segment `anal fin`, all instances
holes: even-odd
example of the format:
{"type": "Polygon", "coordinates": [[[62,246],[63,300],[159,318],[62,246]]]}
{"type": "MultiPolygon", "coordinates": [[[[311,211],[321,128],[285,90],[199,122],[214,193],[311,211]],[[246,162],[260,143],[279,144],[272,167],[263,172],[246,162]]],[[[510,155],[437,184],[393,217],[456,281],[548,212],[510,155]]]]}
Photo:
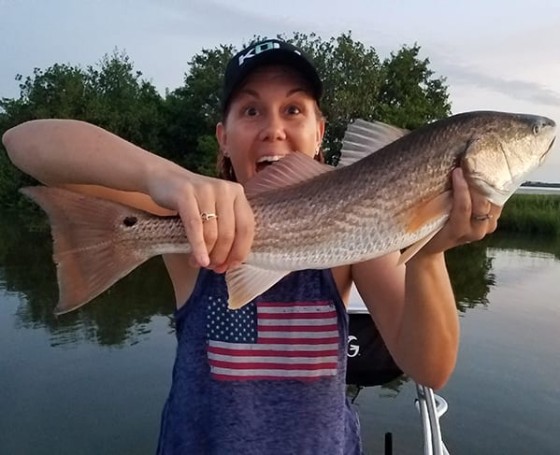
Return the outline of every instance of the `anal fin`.
{"type": "Polygon", "coordinates": [[[265,292],[284,277],[290,273],[290,271],[286,271],[268,270],[245,264],[235,269],[231,270],[226,273],[226,281],[229,295],[228,306],[229,309],[239,309],[261,294],[265,292]]]}
{"type": "Polygon", "coordinates": [[[440,228],[435,230],[425,237],[416,242],[410,246],[406,248],[406,249],[400,256],[398,260],[397,265],[405,264],[407,262],[423,247],[441,230],[441,226],[440,228]]]}

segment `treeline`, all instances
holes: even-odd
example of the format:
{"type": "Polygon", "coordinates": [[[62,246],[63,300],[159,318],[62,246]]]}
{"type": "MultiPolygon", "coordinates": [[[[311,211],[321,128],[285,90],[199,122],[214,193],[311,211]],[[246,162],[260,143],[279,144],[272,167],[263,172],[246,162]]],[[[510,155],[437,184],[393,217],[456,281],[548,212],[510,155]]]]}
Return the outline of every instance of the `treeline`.
{"type": "MultiPolygon", "coordinates": [[[[220,119],[220,99],[221,81],[226,63],[242,46],[227,44],[211,49],[203,49],[187,63],[183,85],[162,95],[151,81],[144,78],[142,72],[136,69],[129,56],[116,50],[102,58],[100,62],[84,67],[57,62],[46,69],[36,68],[31,76],[16,76],[20,86],[20,97],[0,99],[0,135],[11,127],[28,120],[44,118],[68,118],[84,120],[102,127],[144,148],[180,164],[196,172],[214,175],[217,145],[214,135],[215,125],[220,119]]],[[[328,123],[324,147],[330,162],[336,164],[343,134],[348,122],[355,118],[374,119],[411,129],[450,114],[448,88],[443,77],[434,76],[429,60],[420,58],[420,45],[404,46],[383,60],[375,49],[353,39],[350,32],[326,39],[317,36],[295,33],[290,37],[280,36],[299,46],[312,56],[324,80],[325,94],[321,107],[328,123]]],[[[17,189],[34,182],[12,166],[3,147],[0,151],[0,209],[20,209],[22,202],[17,189]]],[[[80,145],[76,144],[75,153],[80,153],[80,145]]],[[[263,38],[255,36],[254,41],[263,38]]]]}

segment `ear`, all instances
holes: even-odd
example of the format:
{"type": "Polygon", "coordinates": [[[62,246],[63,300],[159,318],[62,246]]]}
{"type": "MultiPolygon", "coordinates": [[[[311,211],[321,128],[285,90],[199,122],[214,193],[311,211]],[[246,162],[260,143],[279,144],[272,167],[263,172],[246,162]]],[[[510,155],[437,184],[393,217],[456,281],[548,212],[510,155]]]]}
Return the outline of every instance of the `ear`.
{"type": "Polygon", "coordinates": [[[225,125],[224,126],[223,122],[219,122],[216,126],[216,133],[215,131],[216,136],[220,149],[223,153],[226,149],[227,141],[227,137],[225,125]]]}
{"type": "Polygon", "coordinates": [[[317,147],[320,147],[323,141],[324,136],[325,132],[326,124],[325,118],[321,116],[318,120],[318,126],[316,136],[317,143],[317,147]]]}

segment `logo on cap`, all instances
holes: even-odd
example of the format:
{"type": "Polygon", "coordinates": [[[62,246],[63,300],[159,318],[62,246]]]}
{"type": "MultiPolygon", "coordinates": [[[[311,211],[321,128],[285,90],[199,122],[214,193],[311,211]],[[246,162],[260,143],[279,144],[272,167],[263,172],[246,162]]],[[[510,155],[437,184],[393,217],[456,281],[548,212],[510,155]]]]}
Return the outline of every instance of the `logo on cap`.
{"type": "MultiPolygon", "coordinates": [[[[280,49],[280,43],[273,41],[265,41],[267,42],[260,43],[250,49],[244,54],[239,56],[238,63],[241,67],[245,61],[262,53],[268,51],[275,49],[280,49]]],[[[300,53],[296,51],[298,54],[300,53]]]]}

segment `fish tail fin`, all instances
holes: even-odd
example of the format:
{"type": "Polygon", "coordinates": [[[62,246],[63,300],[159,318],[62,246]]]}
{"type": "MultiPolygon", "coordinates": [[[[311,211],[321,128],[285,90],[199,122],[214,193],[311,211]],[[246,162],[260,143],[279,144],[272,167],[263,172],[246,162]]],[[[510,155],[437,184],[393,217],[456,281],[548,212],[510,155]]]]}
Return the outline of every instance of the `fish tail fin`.
{"type": "Polygon", "coordinates": [[[150,257],[145,251],[130,249],[115,241],[115,227],[120,219],[127,220],[136,220],[135,215],[142,216],[142,212],[121,205],[113,202],[58,188],[37,186],[22,188],[20,191],[39,205],[46,213],[49,219],[53,241],[53,259],[56,264],[59,289],[59,301],[55,309],[55,314],[62,314],[78,308],[87,303],[144,262],[150,257]]]}

